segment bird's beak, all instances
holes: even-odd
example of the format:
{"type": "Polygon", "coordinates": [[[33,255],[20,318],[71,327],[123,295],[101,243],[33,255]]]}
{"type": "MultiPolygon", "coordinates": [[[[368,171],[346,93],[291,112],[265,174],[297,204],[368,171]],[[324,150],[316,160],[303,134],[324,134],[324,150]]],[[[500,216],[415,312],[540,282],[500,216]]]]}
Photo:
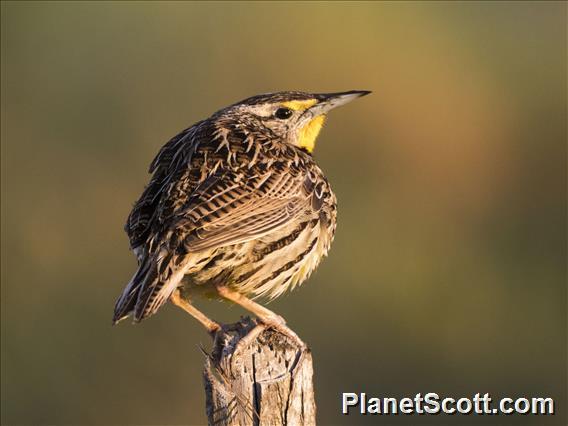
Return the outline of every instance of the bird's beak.
{"type": "Polygon", "coordinates": [[[344,92],[323,94],[319,94],[315,96],[318,102],[308,109],[313,116],[324,114],[335,108],[346,104],[360,97],[370,94],[372,91],[350,91],[344,92]]]}

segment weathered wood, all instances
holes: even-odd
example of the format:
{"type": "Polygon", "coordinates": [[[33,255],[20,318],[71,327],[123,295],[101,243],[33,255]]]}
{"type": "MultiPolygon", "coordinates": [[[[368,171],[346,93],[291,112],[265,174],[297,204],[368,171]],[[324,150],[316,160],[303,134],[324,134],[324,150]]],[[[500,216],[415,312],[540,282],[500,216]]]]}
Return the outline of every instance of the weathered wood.
{"type": "Polygon", "coordinates": [[[217,333],[212,352],[206,360],[204,375],[206,398],[206,410],[209,424],[218,426],[251,425],[315,425],[316,408],[312,380],[313,372],[311,351],[305,345],[277,331],[265,328],[249,318],[243,318],[240,322],[224,327],[223,331],[217,333]]]}

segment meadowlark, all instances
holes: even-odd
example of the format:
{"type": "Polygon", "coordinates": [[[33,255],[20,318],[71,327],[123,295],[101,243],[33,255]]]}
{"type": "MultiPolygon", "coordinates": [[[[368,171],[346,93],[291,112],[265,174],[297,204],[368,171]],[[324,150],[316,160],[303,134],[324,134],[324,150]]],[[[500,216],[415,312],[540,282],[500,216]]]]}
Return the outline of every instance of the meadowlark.
{"type": "Polygon", "coordinates": [[[124,226],[138,261],[138,268],[116,303],[113,320],[114,324],[132,314],[136,323],[153,314],[168,300],[193,316],[214,334],[221,326],[193,306],[192,301],[197,294],[230,300],[255,314],[263,324],[276,328],[286,328],[283,319],[253,300],[261,295],[271,300],[305,281],[329,250],[336,229],[336,198],[327,179],[312,157],[316,139],[330,110],[369,93],[365,91],[319,94],[288,91],[255,96],[226,107],[183,131],[164,145],[150,165],[151,180],[134,206],[124,226]]]}

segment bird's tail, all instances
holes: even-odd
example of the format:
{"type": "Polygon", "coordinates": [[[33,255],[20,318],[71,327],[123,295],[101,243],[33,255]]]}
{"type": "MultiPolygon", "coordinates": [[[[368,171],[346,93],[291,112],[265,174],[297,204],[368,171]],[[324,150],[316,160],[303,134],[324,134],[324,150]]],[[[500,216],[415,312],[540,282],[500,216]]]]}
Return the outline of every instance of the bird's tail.
{"type": "Polygon", "coordinates": [[[114,310],[113,323],[115,324],[126,318],[133,312],[134,314],[134,321],[138,322],[147,317],[153,314],[165,303],[177,287],[183,276],[183,271],[176,270],[172,257],[164,250],[156,255],[144,258],[140,263],[138,269],[130,281],[117,301],[114,310]]]}

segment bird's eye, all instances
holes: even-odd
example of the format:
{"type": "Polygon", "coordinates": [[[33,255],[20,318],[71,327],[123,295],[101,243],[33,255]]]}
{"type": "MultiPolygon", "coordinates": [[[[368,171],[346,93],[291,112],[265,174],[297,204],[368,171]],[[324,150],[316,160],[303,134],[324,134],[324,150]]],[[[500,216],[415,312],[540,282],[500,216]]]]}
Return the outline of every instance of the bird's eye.
{"type": "Polygon", "coordinates": [[[292,116],[293,112],[291,109],[287,108],[278,108],[275,113],[275,117],[279,119],[283,119],[284,120],[289,118],[292,116]]]}

